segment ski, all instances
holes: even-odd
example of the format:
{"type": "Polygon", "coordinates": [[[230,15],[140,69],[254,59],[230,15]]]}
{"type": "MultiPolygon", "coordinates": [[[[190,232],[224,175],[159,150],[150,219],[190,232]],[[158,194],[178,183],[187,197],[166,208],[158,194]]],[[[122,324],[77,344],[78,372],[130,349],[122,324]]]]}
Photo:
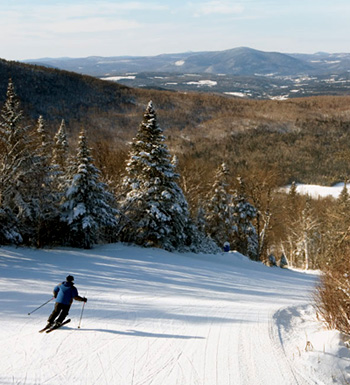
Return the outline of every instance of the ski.
{"type": "Polygon", "coordinates": [[[49,333],[63,326],[71,321],[71,319],[69,319],[65,321],[60,325],[59,326],[55,325],[50,328],[46,330],[46,333],[49,333]]]}
{"type": "Polygon", "coordinates": [[[39,330],[39,333],[42,333],[47,330],[51,328],[53,326],[51,325],[46,325],[43,329],[39,330]]]}

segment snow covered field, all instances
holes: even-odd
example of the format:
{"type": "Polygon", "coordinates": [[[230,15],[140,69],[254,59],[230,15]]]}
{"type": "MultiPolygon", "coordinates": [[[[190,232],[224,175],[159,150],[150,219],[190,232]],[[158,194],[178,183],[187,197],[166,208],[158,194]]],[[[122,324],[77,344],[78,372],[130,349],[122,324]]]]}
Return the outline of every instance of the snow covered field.
{"type": "MultiPolygon", "coordinates": [[[[340,194],[344,187],[344,183],[339,183],[332,186],[308,185],[310,184],[300,184],[296,183],[296,189],[297,193],[304,195],[309,195],[315,199],[324,197],[331,196],[334,198],[338,198],[340,194]]],[[[290,188],[290,186],[288,186],[283,189],[288,192],[290,188]]],[[[350,189],[350,185],[348,183],[347,185],[347,189],[349,190],[350,189]]]]}
{"type": "Polygon", "coordinates": [[[236,385],[343,384],[350,380],[350,355],[337,332],[325,330],[316,319],[311,305],[313,292],[318,276],[277,268],[269,268],[251,261],[237,253],[214,255],[171,253],[156,249],[145,249],[117,244],[96,247],[89,251],[67,248],[40,250],[6,247],[0,247],[0,384],[34,385],[91,384],[126,385],[236,385]],[[39,334],[38,330],[45,325],[47,317],[53,308],[53,301],[28,317],[28,313],[50,298],[53,287],[69,273],[74,275],[79,294],[88,298],[84,311],[81,328],[77,329],[83,303],[75,302],[70,313],[71,323],[49,334],[39,334]]]}

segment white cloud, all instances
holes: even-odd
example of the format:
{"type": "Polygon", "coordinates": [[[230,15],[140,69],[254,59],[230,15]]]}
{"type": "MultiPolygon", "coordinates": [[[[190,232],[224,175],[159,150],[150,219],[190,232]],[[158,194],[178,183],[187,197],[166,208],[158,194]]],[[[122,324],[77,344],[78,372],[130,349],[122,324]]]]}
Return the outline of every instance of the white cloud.
{"type": "Polygon", "coordinates": [[[231,14],[241,14],[244,10],[243,5],[235,3],[236,2],[228,1],[213,0],[196,5],[195,16],[199,16],[215,14],[224,14],[222,15],[231,14]]]}
{"type": "MultiPolygon", "coordinates": [[[[137,10],[141,11],[146,9],[146,5],[138,2],[116,4],[105,2],[99,4],[97,8],[95,4],[80,4],[52,5],[46,4],[33,7],[29,5],[23,6],[9,6],[4,10],[0,16],[0,33],[9,34],[43,37],[49,35],[73,33],[100,33],[141,28],[139,27],[143,24],[135,19],[133,13],[137,10]]],[[[160,10],[165,8],[163,6],[151,5],[147,5],[147,9],[160,10]]]]}
{"type": "Polygon", "coordinates": [[[140,28],[141,24],[136,21],[132,20],[120,19],[105,19],[101,17],[88,17],[90,18],[78,19],[73,19],[61,21],[57,21],[47,24],[42,25],[42,29],[49,31],[52,33],[91,33],[110,32],[114,31],[131,29],[140,28]]]}

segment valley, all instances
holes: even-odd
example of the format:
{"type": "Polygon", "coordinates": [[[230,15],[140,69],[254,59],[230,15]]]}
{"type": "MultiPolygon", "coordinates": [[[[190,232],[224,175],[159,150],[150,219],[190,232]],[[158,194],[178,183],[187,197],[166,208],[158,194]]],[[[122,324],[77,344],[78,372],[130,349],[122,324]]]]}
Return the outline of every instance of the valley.
{"type": "Polygon", "coordinates": [[[37,64],[96,77],[101,79],[114,81],[131,87],[186,92],[206,92],[241,98],[283,100],[299,97],[305,97],[325,95],[348,95],[350,87],[350,54],[343,53],[288,54],[277,52],[265,52],[246,47],[239,47],[228,50],[211,52],[190,52],[140,57],[129,56],[111,57],[101,57],[95,56],[83,58],[45,58],[25,61],[28,63],[37,64]]]}
{"type": "Polygon", "coordinates": [[[139,88],[165,90],[183,92],[205,92],[214,93],[237,98],[254,99],[286,100],[293,98],[326,95],[347,95],[350,91],[350,73],[329,75],[295,75],[291,76],[270,74],[266,75],[242,76],[223,74],[211,74],[205,73],[200,74],[156,73],[151,72],[131,73],[127,72],[125,73],[118,73],[112,76],[101,77],[102,80],[112,81],[135,88],[139,88]]]}

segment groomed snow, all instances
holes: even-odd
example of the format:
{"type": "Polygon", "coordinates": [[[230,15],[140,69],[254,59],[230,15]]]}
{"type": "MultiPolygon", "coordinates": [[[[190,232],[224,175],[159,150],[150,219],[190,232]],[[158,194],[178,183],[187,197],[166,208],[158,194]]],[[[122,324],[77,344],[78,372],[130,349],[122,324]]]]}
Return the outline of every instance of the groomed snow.
{"type": "Polygon", "coordinates": [[[319,276],[278,268],[270,268],[252,261],[237,253],[213,255],[171,253],[156,249],[146,249],[118,244],[112,244],[85,250],[63,248],[42,250],[8,247],[0,247],[0,342],[0,384],[55,385],[99,384],[142,385],[239,385],[342,384],[345,378],[349,380],[350,354],[340,339],[339,333],[325,330],[320,322],[316,321],[312,304],[312,294],[319,276]],[[39,334],[38,330],[44,326],[53,306],[52,302],[30,315],[27,314],[50,298],[53,287],[68,275],[73,273],[79,294],[88,298],[80,329],[77,329],[83,304],[75,301],[70,312],[71,323],[50,334],[39,334]]]}

